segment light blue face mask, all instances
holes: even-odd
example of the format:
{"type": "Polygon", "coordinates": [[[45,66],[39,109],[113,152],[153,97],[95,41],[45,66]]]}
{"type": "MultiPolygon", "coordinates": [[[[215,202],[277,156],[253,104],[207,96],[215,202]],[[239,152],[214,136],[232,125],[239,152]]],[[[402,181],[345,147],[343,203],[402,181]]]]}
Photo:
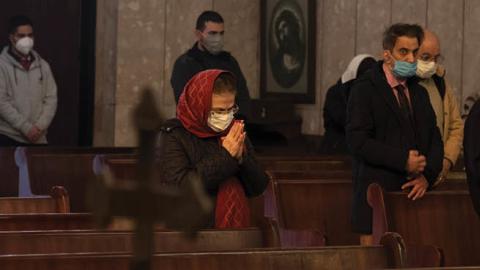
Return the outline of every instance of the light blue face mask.
{"type": "Polygon", "coordinates": [[[401,61],[395,60],[395,64],[393,69],[392,71],[394,75],[398,78],[408,78],[416,75],[417,66],[417,62],[411,63],[405,61],[401,61]]]}

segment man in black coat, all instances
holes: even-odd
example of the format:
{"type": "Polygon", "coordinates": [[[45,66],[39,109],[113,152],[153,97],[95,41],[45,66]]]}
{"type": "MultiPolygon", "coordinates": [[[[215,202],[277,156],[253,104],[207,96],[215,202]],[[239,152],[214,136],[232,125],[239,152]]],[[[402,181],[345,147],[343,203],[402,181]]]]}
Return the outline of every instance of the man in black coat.
{"type": "Polygon", "coordinates": [[[224,31],[224,21],[220,14],[214,11],[205,11],[199,16],[197,20],[195,33],[197,41],[192,48],[178,58],[175,62],[170,81],[173,89],[176,102],[178,103],[179,98],[189,80],[196,74],[201,71],[209,69],[218,69],[230,71],[234,74],[237,80],[237,93],[236,100],[240,110],[238,114],[242,119],[249,118],[251,111],[251,101],[245,78],[236,59],[230,53],[223,50],[224,40],[223,41],[224,31]]]}
{"type": "Polygon", "coordinates": [[[372,231],[372,211],[366,200],[366,191],[370,183],[376,182],[389,191],[405,190],[408,197],[413,200],[421,198],[436,179],[442,167],[443,153],[443,146],[440,134],[436,124],[436,118],[426,90],[420,86],[414,76],[416,72],[416,63],[415,56],[423,38],[423,31],[419,25],[396,24],[391,26],[385,31],[383,39],[383,59],[356,82],[352,89],[347,109],[347,121],[346,134],[347,142],[354,157],[353,175],[354,179],[354,191],[352,221],[354,231],[361,234],[360,242],[366,245],[373,244],[372,231]]]}
{"type": "Polygon", "coordinates": [[[480,136],[480,100],[478,100],[472,108],[467,119],[465,124],[464,137],[464,154],[466,170],[467,174],[467,178],[469,185],[471,198],[476,211],[480,216],[480,143],[478,143],[478,139],[480,136]]]}

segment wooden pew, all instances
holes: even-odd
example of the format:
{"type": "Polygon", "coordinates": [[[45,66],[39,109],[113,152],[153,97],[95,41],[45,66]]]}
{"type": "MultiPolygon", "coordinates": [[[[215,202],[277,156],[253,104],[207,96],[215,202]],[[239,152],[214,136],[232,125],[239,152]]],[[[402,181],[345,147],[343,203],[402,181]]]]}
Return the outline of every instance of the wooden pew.
{"type": "Polygon", "coordinates": [[[18,169],[15,163],[15,159],[14,155],[15,149],[14,147],[0,147],[0,166],[1,178],[0,193],[0,197],[11,197],[18,196],[18,180],[19,174],[18,169]]]}
{"type": "Polygon", "coordinates": [[[70,208],[69,197],[67,191],[63,187],[57,186],[51,188],[51,196],[45,196],[27,197],[23,198],[19,197],[6,197],[0,198],[0,214],[15,214],[38,213],[70,213],[70,208]]]}
{"type": "Polygon", "coordinates": [[[272,179],[292,180],[297,179],[305,180],[309,179],[313,180],[330,179],[343,179],[341,180],[348,179],[352,180],[351,170],[332,170],[310,171],[305,171],[299,170],[295,171],[287,170],[272,170],[270,169],[265,171],[271,176],[272,179]]]}
{"type": "Polygon", "coordinates": [[[327,180],[300,179],[290,180],[278,179],[272,181],[272,194],[269,193],[265,194],[266,200],[266,214],[272,216],[277,219],[281,228],[290,229],[317,230],[326,236],[326,245],[347,245],[358,244],[358,235],[351,232],[350,216],[351,212],[352,187],[351,180],[343,180],[339,179],[327,180]]]}
{"type": "MultiPolygon", "coordinates": [[[[381,245],[368,247],[350,246],[308,249],[259,249],[211,252],[163,253],[155,254],[153,258],[152,269],[207,269],[211,270],[238,269],[306,269],[365,269],[398,268],[406,266],[406,251],[402,241],[397,235],[388,235],[381,245]]],[[[61,254],[39,255],[0,255],[0,263],[3,269],[67,269],[71,270],[80,269],[128,269],[130,255],[123,253],[99,254],[90,254],[61,254]]]]}
{"type": "Polygon", "coordinates": [[[259,157],[258,159],[264,168],[268,170],[309,170],[307,171],[316,170],[351,170],[351,161],[348,157],[338,156],[316,156],[312,157],[259,157]]]}
{"type": "MultiPolygon", "coordinates": [[[[133,248],[132,239],[133,233],[129,231],[78,230],[61,230],[57,231],[8,231],[0,232],[0,254],[4,255],[11,254],[43,254],[66,253],[97,253],[124,252],[132,253],[133,248]]],[[[196,239],[192,241],[186,237],[183,233],[171,231],[157,231],[154,236],[155,240],[155,252],[190,252],[207,251],[240,250],[273,246],[275,243],[268,242],[268,239],[264,239],[264,232],[257,228],[247,228],[245,229],[223,230],[204,230],[199,232],[196,239]]]]}
{"type": "Polygon", "coordinates": [[[373,210],[373,233],[376,239],[385,231],[395,231],[402,235],[407,243],[414,244],[428,244],[437,246],[443,250],[446,266],[457,266],[480,265],[480,257],[477,252],[480,248],[480,220],[474,211],[468,191],[464,190],[427,192],[423,199],[415,201],[408,200],[404,192],[384,192],[378,184],[371,184],[368,190],[368,200],[373,210]]]}
{"type": "Polygon", "coordinates": [[[92,229],[96,227],[92,214],[82,213],[68,213],[64,214],[60,213],[49,213],[47,214],[8,214],[0,215],[0,231],[18,231],[41,230],[71,230],[92,229]]]}
{"type": "Polygon", "coordinates": [[[111,153],[122,154],[135,152],[135,148],[67,148],[45,147],[33,147],[29,148],[17,148],[17,164],[20,170],[20,174],[27,178],[22,180],[30,183],[31,193],[40,195],[47,194],[52,186],[63,186],[70,191],[71,212],[82,212],[86,211],[84,200],[85,196],[85,189],[86,181],[95,176],[92,169],[93,160],[96,154],[111,153]]]}

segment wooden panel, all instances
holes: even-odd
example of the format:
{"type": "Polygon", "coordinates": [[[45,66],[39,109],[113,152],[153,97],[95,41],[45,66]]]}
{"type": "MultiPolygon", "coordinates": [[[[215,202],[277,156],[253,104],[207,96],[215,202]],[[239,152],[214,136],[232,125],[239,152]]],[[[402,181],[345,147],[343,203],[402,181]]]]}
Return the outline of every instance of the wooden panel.
{"type": "Polygon", "coordinates": [[[377,232],[374,225],[374,234],[382,234],[381,230],[397,232],[402,235],[407,244],[427,244],[437,246],[443,250],[445,258],[445,265],[449,266],[470,265],[479,265],[480,261],[476,251],[480,249],[480,220],[474,211],[468,191],[436,191],[427,193],[422,200],[412,201],[407,198],[405,193],[395,192],[383,194],[383,200],[378,196],[374,205],[378,205],[384,202],[385,208],[383,215],[381,208],[374,207],[374,220],[380,220],[384,215],[387,226],[377,232]]]}
{"type": "Polygon", "coordinates": [[[286,170],[284,171],[292,170],[290,171],[297,170],[313,170],[317,171],[326,170],[350,170],[351,166],[348,162],[342,161],[331,160],[325,161],[297,161],[293,160],[291,161],[283,160],[278,161],[266,161],[261,163],[265,169],[270,170],[286,170]]]}
{"type": "Polygon", "coordinates": [[[464,36],[463,32],[464,14],[464,0],[437,0],[428,2],[428,9],[427,28],[428,28],[438,34],[440,40],[442,53],[445,58],[445,65],[447,69],[447,78],[454,88],[458,99],[462,96],[461,82],[462,70],[462,60],[463,40],[464,36]]]}
{"type": "Polygon", "coordinates": [[[86,184],[88,180],[95,177],[92,168],[95,155],[101,153],[133,153],[134,148],[29,148],[25,150],[25,157],[26,163],[19,166],[21,170],[28,170],[32,192],[39,195],[48,194],[52,186],[63,186],[70,192],[71,212],[79,212],[86,211],[84,201],[86,184]]]}
{"type": "MultiPolygon", "coordinates": [[[[374,269],[394,267],[387,258],[388,251],[383,247],[360,247],[344,247],[313,249],[276,250],[218,252],[198,253],[156,254],[153,259],[152,269],[199,269],[219,270],[229,269],[234,270],[239,269],[263,269],[287,270],[294,269],[306,270],[341,269],[374,269]]],[[[128,269],[130,256],[125,254],[97,255],[83,254],[85,255],[56,255],[22,256],[0,256],[1,269],[48,269],[52,270],[61,269],[67,269],[71,270],[80,269],[128,269]]]]}
{"type": "Polygon", "coordinates": [[[382,44],[382,35],[385,30],[391,23],[391,1],[379,0],[358,0],[357,12],[356,47],[356,54],[367,53],[379,57],[383,51],[382,44]]]}
{"type": "Polygon", "coordinates": [[[5,197],[18,196],[18,190],[19,182],[18,184],[19,174],[18,169],[16,165],[14,156],[15,148],[13,147],[0,147],[0,166],[1,176],[0,197],[5,197]]]}
{"type": "Polygon", "coordinates": [[[22,214],[0,215],[0,231],[11,231],[20,230],[24,231],[29,230],[62,230],[85,229],[91,229],[96,227],[94,223],[93,218],[90,214],[70,213],[72,214],[22,214]]]}
{"type": "Polygon", "coordinates": [[[350,221],[352,197],[352,184],[350,180],[279,180],[274,182],[274,191],[277,207],[277,213],[281,227],[289,229],[313,229],[321,232],[326,236],[326,245],[346,245],[358,243],[358,236],[352,233],[350,221]]]}
{"type": "Polygon", "coordinates": [[[426,26],[427,8],[427,0],[392,0],[392,23],[401,23],[418,24],[422,26],[426,26]]]}
{"type": "MultiPolygon", "coordinates": [[[[26,231],[20,232],[0,232],[0,254],[43,254],[66,253],[98,253],[125,252],[132,252],[133,247],[132,242],[133,232],[95,231],[36,231],[32,232],[26,231]]],[[[250,228],[252,229],[230,230],[210,230],[200,231],[194,240],[189,239],[182,233],[169,231],[155,232],[155,252],[185,252],[208,251],[239,250],[263,247],[262,232],[258,229],[250,228]]]]}
{"type": "Polygon", "coordinates": [[[341,180],[347,179],[352,180],[352,175],[350,170],[330,170],[326,169],[324,170],[312,171],[304,170],[291,171],[275,170],[267,170],[268,174],[275,179],[287,179],[285,180],[292,179],[300,179],[305,180],[310,179],[314,180],[317,179],[343,179],[341,180]]]}

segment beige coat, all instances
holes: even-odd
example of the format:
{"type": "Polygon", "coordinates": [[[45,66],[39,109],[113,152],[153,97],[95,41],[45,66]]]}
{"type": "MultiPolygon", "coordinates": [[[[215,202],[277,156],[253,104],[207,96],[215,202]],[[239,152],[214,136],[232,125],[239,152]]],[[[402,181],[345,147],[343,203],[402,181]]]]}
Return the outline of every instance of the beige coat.
{"type": "MultiPolygon", "coordinates": [[[[459,106],[450,84],[445,79],[446,91],[442,104],[441,98],[433,79],[429,79],[423,80],[419,83],[427,89],[432,105],[437,117],[437,126],[439,127],[444,145],[444,157],[450,161],[452,165],[456,163],[458,157],[461,150],[461,146],[463,141],[464,125],[460,112],[459,106]]],[[[443,77],[445,73],[444,69],[440,69],[436,74],[443,77]]]]}

